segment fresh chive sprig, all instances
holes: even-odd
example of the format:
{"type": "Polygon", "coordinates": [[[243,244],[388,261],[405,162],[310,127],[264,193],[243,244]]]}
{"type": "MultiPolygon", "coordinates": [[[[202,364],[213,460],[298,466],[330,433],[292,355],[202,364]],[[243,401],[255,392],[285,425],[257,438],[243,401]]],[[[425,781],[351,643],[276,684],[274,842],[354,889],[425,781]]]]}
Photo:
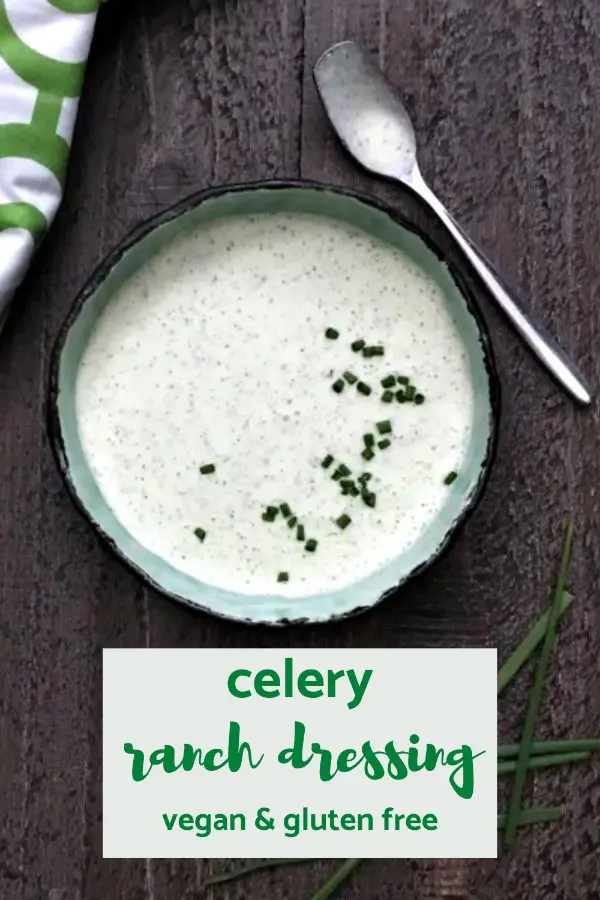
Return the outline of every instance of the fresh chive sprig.
{"type": "MultiPolygon", "coordinates": [[[[531,753],[534,755],[542,755],[559,754],[575,752],[590,752],[600,751],[600,739],[563,739],[565,740],[545,741],[532,742],[531,747],[531,753]]],[[[520,749],[520,743],[498,745],[497,754],[499,760],[512,759],[518,756],[520,749]]]]}
{"type": "Polygon", "coordinates": [[[214,875],[212,875],[203,882],[203,887],[207,887],[227,883],[267,869],[276,868],[283,866],[314,862],[316,858],[271,858],[253,864],[214,875]]]}
{"type": "Polygon", "coordinates": [[[573,525],[569,523],[566,529],[561,562],[557,579],[552,605],[549,612],[544,640],[535,675],[519,749],[512,794],[507,816],[504,840],[507,847],[512,847],[515,843],[522,798],[534,734],[535,726],[541,702],[548,666],[554,645],[562,600],[571,557],[573,537],[573,525]]]}
{"type": "MultiPolygon", "coordinates": [[[[513,679],[522,667],[530,658],[533,653],[542,641],[546,632],[550,610],[548,610],[539,618],[526,636],[500,668],[498,674],[498,684],[497,693],[500,694],[513,679]]],[[[559,618],[563,616],[573,602],[573,597],[566,589],[561,596],[559,607],[559,618]]]]}
{"type": "Polygon", "coordinates": [[[325,882],[311,897],[310,900],[327,900],[336,892],[339,887],[364,860],[360,858],[354,859],[346,859],[325,882]]]}
{"type": "MultiPolygon", "coordinates": [[[[531,755],[528,760],[527,767],[528,771],[544,768],[581,762],[590,759],[592,753],[585,751],[574,751],[562,753],[553,753],[546,755],[531,755]]],[[[518,760],[513,759],[499,761],[497,768],[498,775],[514,774],[517,770],[518,760]]]]}

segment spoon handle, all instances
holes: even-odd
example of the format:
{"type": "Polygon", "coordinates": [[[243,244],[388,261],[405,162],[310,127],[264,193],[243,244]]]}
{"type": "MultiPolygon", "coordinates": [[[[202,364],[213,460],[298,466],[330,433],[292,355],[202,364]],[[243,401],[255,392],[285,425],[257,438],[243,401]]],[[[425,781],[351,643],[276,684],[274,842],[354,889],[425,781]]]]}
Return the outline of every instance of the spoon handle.
{"type": "Polygon", "coordinates": [[[538,326],[534,325],[525,315],[485,258],[464,233],[438,198],[431,190],[417,171],[413,175],[409,184],[428,204],[437,215],[460,247],[498,305],[523,341],[563,388],[580,404],[586,406],[590,404],[592,399],[590,390],[581,374],[555,341],[538,326]]]}

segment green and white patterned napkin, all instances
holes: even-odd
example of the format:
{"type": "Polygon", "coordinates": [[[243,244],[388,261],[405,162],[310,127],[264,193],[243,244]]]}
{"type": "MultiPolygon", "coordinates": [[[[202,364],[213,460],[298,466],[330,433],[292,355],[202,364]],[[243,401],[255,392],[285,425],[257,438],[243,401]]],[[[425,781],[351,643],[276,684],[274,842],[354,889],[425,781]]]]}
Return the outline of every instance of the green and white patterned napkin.
{"type": "Polygon", "coordinates": [[[100,0],[0,0],[0,328],[4,321],[11,297],[24,276],[35,249],[46,232],[61,201],[79,95],[100,0]]]}

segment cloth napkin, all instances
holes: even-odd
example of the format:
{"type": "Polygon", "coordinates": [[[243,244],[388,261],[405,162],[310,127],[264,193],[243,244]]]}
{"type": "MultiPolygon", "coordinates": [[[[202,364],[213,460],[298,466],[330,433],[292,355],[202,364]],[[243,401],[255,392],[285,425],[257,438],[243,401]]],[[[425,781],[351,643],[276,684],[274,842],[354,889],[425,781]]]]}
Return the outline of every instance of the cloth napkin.
{"type": "Polygon", "coordinates": [[[4,322],[12,294],[25,275],[34,251],[45,234],[61,201],[71,141],[84,72],[100,0],[0,0],[0,329],[4,322]]]}

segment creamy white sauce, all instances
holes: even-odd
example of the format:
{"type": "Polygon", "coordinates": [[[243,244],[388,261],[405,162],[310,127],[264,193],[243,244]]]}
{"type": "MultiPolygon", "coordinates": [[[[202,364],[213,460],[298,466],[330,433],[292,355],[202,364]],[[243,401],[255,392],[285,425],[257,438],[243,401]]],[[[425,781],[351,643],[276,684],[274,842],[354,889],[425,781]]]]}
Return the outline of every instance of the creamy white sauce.
{"type": "Polygon", "coordinates": [[[307,595],[342,587],[372,573],[409,547],[434,519],[447,499],[446,473],[460,469],[471,434],[474,401],[466,353],[439,286],[401,252],[341,223],[308,215],[279,215],[226,219],[178,238],[126,283],[99,319],[79,366],[76,397],[78,422],[84,451],[104,497],[120,521],[140,543],[182,571],[205,582],[247,594],[307,595]],[[328,452],[357,473],[370,470],[378,504],[371,510],[358,498],[345,497],[320,462],[328,452]],[[427,398],[422,406],[381,402],[381,379],[391,372],[409,375],[427,398]],[[318,545],[316,553],[309,553],[280,516],[273,524],[262,521],[264,506],[286,501],[318,545]],[[367,463],[362,458],[363,435],[388,418],[393,424],[392,446],[367,463]],[[374,388],[369,398],[349,386],[338,396],[330,385],[348,369],[374,388]],[[357,338],[385,346],[385,357],[365,359],[348,346],[357,338]],[[353,521],[343,532],[333,521],[346,512],[353,521]],[[214,462],[215,475],[200,475],[199,466],[214,462]],[[329,326],[340,331],[336,342],[323,336],[329,326]],[[198,526],[207,532],[202,544],[193,533],[198,526]],[[276,581],[281,571],[290,573],[287,585],[276,581]]]}

